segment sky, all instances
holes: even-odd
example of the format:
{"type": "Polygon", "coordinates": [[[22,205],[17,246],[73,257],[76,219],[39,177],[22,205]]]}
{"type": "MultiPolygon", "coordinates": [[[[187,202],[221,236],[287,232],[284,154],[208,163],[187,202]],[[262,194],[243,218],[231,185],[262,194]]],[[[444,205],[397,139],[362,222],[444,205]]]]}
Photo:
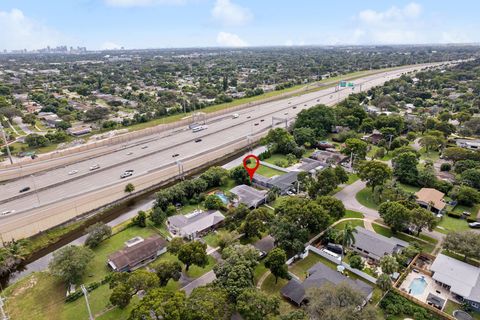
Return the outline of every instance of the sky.
{"type": "Polygon", "coordinates": [[[0,50],[36,49],[61,45],[74,46],[85,46],[90,50],[123,48],[128,49],[194,47],[296,46],[307,45],[347,45],[447,43],[480,43],[480,1],[475,0],[467,1],[462,0],[450,1],[431,0],[405,1],[353,0],[334,1],[316,0],[0,0],[0,50]]]}

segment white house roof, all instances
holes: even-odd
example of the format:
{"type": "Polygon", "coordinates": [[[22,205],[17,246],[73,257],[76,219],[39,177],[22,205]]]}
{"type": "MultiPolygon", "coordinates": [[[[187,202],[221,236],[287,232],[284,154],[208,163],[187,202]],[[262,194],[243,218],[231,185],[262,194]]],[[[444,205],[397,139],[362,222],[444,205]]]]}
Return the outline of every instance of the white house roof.
{"type": "Polygon", "coordinates": [[[480,283],[479,285],[480,268],[471,265],[445,255],[439,254],[429,269],[434,272],[432,278],[447,285],[451,286],[450,291],[459,295],[469,300],[480,301],[480,283]]]}
{"type": "Polygon", "coordinates": [[[168,218],[167,221],[168,224],[178,229],[181,236],[187,236],[207,229],[219,223],[225,219],[225,216],[219,211],[208,211],[206,212],[195,212],[188,215],[175,215],[168,218]]]}

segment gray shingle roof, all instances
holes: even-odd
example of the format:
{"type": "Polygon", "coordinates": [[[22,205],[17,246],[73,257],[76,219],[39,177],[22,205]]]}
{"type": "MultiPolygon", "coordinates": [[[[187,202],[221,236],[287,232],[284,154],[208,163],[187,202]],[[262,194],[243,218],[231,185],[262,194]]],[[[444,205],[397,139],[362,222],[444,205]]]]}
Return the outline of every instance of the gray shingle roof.
{"type": "Polygon", "coordinates": [[[403,247],[407,247],[408,243],[393,237],[389,238],[366,229],[361,227],[356,227],[356,234],[354,232],[355,242],[352,247],[368,251],[367,255],[372,258],[378,260],[386,254],[391,254],[396,252],[403,247]]]}
{"type": "Polygon", "coordinates": [[[349,278],[337,271],[332,269],[321,263],[317,263],[307,271],[309,276],[305,279],[303,283],[296,279],[292,278],[281,290],[282,295],[299,305],[305,300],[306,290],[310,288],[320,288],[326,284],[330,283],[334,285],[337,285],[341,283],[346,283],[363,293],[366,299],[373,291],[373,287],[366,283],[358,279],[354,280],[349,278]]]}
{"type": "Polygon", "coordinates": [[[255,207],[259,204],[263,202],[266,196],[267,192],[266,190],[258,190],[252,187],[245,185],[239,185],[229,190],[232,193],[237,195],[239,202],[244,204],[249,207],[255,207]]]}
{"type": "Polygon", "coordinates": [[[271,251],[275,246],[275,240],[271,235],[267,235],[253,244],[254,247],[259,250],[267,253],[271,251]]]}
{"type": "Polygon", "coordinates": [[[167,225],[179,230],[178,236],[188,236],[197,232],[201,232],[223,221],[226,217],[219,211],[215,211],[211,211],[201,212],[197,214],[183,215],[176,215],[172,216],[167,219],[167,225]]]}
{"type": "Polygon", "coordinates": [[[154,235],[134,245],[123,249],[111,254],[108,258],[115,266],[117,270],[121,270],[127,267],[132,268],[146,258],[150,257],[158,251],[166,247],[167,245],[167,241],[157,235],[154,235]]]}

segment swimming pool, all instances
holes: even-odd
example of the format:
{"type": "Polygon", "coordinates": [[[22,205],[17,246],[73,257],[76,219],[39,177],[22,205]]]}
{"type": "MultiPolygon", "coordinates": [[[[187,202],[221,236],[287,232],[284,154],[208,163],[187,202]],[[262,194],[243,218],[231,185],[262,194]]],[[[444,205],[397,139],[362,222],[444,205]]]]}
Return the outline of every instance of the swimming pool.
{"type": "Polygon", "coordinates": [[[421,295],[424,291],[427,285],[427,283],[423,276],[422,277],[416,278],[410,283],[409,289],[409,293],[412,295],[421,295]]]}
{"type": "Polygon", "coordinates": [[[226,205],[229,203],[229,199],[228,198],[225,194],[221,192],[217,192],[216,194],[217,198],[218,196],[222,202],[226,205]]]}

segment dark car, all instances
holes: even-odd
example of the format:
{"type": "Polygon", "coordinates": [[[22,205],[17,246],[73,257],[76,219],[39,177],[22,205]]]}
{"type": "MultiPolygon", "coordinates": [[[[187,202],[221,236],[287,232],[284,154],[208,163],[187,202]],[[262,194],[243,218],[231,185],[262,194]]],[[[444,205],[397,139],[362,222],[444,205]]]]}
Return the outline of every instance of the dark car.
{"type": "Polygon", "coordinates": [[[260,123],[255,123],[254,126],[258,126],[259,124],[260,123]]]}
{"type": "Polygon", "coordinates": [[[178,155],[180,154],[176,153],[171,156],[174,158],[180,156],[178,155]]]}
{"type": "Polygon", "coordinates": [[[32,188],[28,187],[25,187],[21,189],[20,188],[19,193],[23,193],[28,191],[32,188]]]}
{"type": "Polygon", "coordinates": [[[265,120],[266,119],[261,119],[260,122],[264,122],[265,120]]]}
{"type": "Polygon", "coordinates": [[[196,144],[197,143],[203,141],[201,140],[203,139],[199,138],[194,140],[196,144]]]}
{"type": "Polygon", "coordinates": [[[294,106],[291,108],[295,109],[298,107],[294,106]]]}

